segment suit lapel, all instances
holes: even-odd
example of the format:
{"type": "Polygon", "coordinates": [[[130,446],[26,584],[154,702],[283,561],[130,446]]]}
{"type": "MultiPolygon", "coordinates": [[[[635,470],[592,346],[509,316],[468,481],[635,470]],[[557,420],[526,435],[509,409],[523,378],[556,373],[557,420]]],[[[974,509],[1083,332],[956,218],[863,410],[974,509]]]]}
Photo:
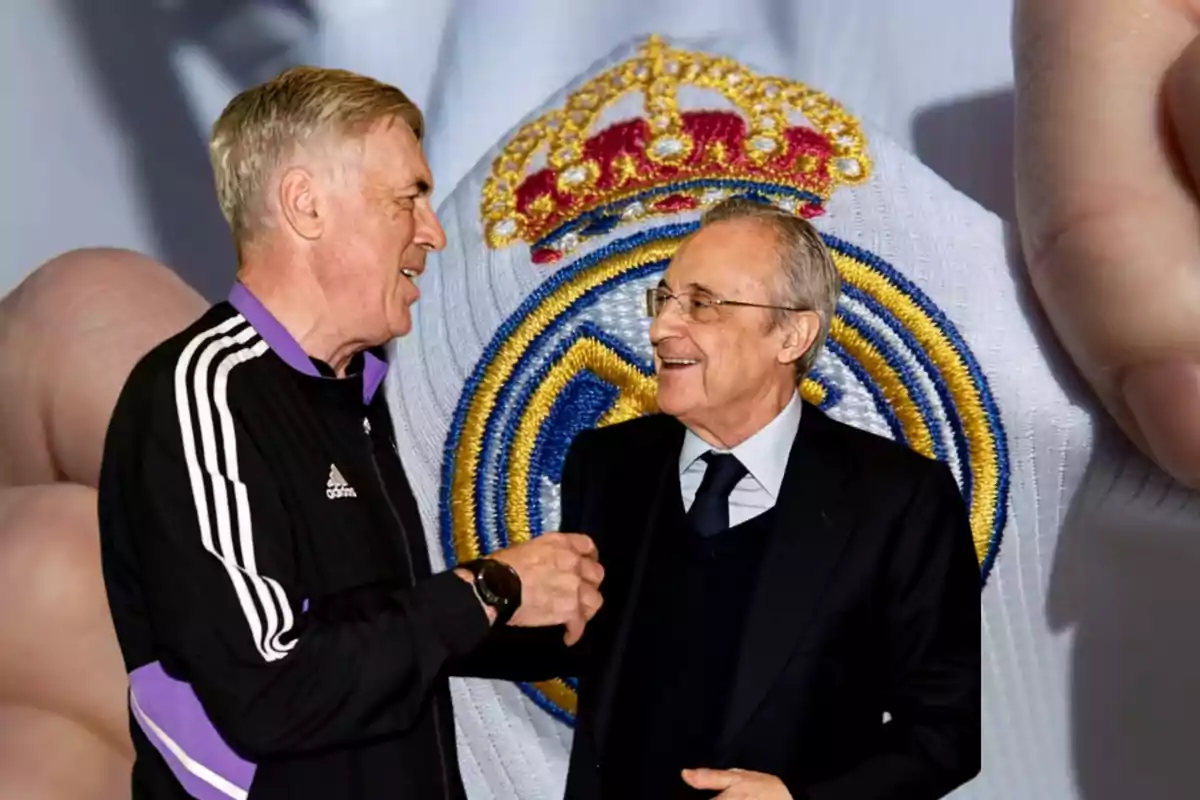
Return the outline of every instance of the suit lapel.
{"type": "Polygon", "coordinates": [[[850,468],[839,448],[830,445],[825,433],[832,423],[815,407],[806,404],[790,455],[777,506],[777,518],[763,557],[759,580],[747,611],[744,637],[719,749],[724,750],[747,722],[795,650],[820,605],[822,594],[849,539],[850,527],[847,504],[841,500],[839,489],[849,476],[850,468]]]}
{"type": "MultiPolygon", "coordinates": [[[[672,418],[663,417],[663,427],[656,446],[652,444],[639,454],[654,453],[645,462],[645,470],[634,470],[632,486],[646,493],[640,499],[636,495],[628,499],[640,529],[636,545],[631,549],[634,560],[621,611],[602,670],[596,694],[597,699],[593,728],[598,751],[603,745],[620,680],[627,641],[638,604],[653,541],[662,526],[658,525],[665,503],[680,501],[678,459],[685,428],[672,418]]],[[[627,459],[630,454],[622,453],[617,458],[627,459]]]]}

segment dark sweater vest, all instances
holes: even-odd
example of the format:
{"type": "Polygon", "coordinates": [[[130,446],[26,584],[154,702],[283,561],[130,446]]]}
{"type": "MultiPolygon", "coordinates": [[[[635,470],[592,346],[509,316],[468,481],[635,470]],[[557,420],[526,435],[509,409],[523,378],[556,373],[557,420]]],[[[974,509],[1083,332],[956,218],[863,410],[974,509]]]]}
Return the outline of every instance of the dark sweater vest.
{"type": "Polygon", "coordinates": [[[709,795],[689,788],[679,775],[683,768],[711,767],[733,685],[746,613],[759,575],[764,548],[777,515],[774,509],[714,536],[702,539],[689,525],[676,489],[674,501],[663,502],[625,654],[606,751],[603,792],[604,798],[696,798],[709,795]]]}

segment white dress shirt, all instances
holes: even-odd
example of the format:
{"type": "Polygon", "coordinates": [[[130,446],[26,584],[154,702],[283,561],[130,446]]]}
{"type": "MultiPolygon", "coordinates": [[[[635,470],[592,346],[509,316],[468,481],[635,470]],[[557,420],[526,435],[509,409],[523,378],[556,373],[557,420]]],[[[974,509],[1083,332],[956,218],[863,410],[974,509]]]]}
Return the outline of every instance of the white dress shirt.
{"type": "Polygon", "coordinates": [[[790,452],[798,429],[802,411],[801,397],[796,393],[788,404],[771,422],[731,450],[715,448],[689,429],[686,434],[679,458],[680,483],[685,512],[691,507],[708,465],[701,457],[707,452],[732,453],[749,471],[735,487],[729,496],[729,525],[733,527],[757,516],[774,507],[779,495],[790,452]]]}

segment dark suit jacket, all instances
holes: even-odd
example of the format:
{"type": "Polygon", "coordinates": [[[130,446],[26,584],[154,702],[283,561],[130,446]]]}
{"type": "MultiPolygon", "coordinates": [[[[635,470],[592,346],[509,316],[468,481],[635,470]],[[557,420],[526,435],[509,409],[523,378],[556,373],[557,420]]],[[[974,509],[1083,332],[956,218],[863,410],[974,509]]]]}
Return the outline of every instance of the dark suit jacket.
{"type": "MultiPolygon", "coordinates": [[[[798,800],[918,800],[939,798],[976,775],[980,768],[980,576],[964,503],[949,469],[900,445],[834,421],[806,403],[777,504],[777,516],[746,621],[745,636],[716,762],[702,766],[756,770],[781,777],[798,800]]],[[[599,774],[604,770],[610,719],[631,619],[642,586],[656,578],[645,570],[658,502],[678,500],[678,457],[686,429],[671,417],[656,415],[580,434],[571,446],[564,469],[562,530],[588,533],[596,541],[605,570],[604,605],[579,645],[568,649],[550,642],[545,631],[500,630],[460,673],[528,680],[574,675],[580,678],[579,706],[567,785],[567,798],[599,798],[599,774]]]]}

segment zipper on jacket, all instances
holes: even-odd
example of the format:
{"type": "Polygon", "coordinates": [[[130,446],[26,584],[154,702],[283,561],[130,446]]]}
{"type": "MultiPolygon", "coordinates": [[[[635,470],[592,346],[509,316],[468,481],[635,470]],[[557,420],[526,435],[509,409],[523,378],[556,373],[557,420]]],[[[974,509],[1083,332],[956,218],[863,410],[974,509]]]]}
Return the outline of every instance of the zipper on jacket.
{"type": "MultiPolygon", "coordinates": [[[[364,417],[364,434],[366,435],[371,462],[381,491],[393,518],[398,526],[404,545],[408,573],[411,583],[415,588],[416,582],[414,561],[407,528],[393,502],[379,466],[368,420],[364,417]]],[[[435,731],[435,737],[441,770],[443,789],[443,795],[447,800],[451,800],[447,762],[442,736],[442,729],[439,706],[435,698],[432,698],[431,707],[435,731]]]]}

